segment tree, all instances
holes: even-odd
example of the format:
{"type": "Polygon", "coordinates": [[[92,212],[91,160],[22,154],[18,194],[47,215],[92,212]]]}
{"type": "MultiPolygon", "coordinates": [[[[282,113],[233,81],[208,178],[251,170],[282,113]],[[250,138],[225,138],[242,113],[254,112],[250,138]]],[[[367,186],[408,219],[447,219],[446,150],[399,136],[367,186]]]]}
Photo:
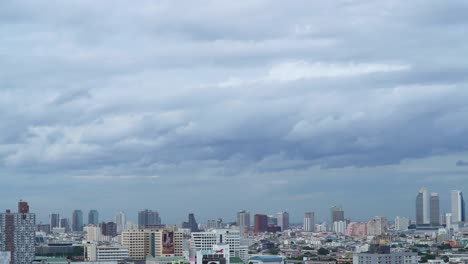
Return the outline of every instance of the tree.
{"type": "Polygon", "coordinates": [[[328,255],[330,253],[329,250],[326,249],[322,247],[318,250],[318,254],[321,255],[328,255]]]}

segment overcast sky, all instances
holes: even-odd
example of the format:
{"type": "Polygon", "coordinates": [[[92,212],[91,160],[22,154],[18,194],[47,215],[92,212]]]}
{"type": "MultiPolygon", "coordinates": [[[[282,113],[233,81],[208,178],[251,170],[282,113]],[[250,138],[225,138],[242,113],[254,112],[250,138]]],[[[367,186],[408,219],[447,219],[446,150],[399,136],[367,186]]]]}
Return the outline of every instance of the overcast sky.
{"type": "Polygon", "coordinates": [[[26,199],[42,221],[46,221],[48,213],[57,211],[69,218],[73,209],[99,209],[102,220],[111,220],[117,210],[124,210],[133,221],[138,210],[147,208],[159,211],[164,223],[181,223],[191,211],[200,221],[220,217],[233,221],[236,211],[244,209],[260,213],[290,212],[292,221],[300,222],[305,211],[315,211],[319,220],[329,219],[329,206],[341,204],[350,220],[365,220],[376,215],[414,217],[415,196],[421,186],[440,193],[443,211],[449,209],[448,195],[451,189],[465,190],[468,184],[468,1],[268,1],[260,0],[238,1],[105,1],[83,0],[71,1],[2,0],[0,4],[0,194],[0,209],[16,208],[17,199],[26,199]]]}

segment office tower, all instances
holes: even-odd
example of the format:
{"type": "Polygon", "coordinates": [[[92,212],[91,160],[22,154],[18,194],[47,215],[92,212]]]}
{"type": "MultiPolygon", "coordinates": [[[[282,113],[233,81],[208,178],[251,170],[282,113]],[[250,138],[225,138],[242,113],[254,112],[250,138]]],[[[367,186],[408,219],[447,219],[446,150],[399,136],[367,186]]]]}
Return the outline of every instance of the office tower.
{"type": "Polygon", "coordinates": [[[315,216],[314,212],[306,212],[304,216],[304,220],[303,229],[305,232],[314,232],[315,230],[315,216]]]}
{"type": "Polygon", "coordinates": [[[60,217],[58,213],[53,213],[49,215],[49,219],[50,229],[51,230],[54,228],[60,227],[60,217]]]}
{"type": "Polygon", "coordinates": [[[18,204],[18,213],[13,213],[9,210],[0,214],[0,251],[7,251],[11,253],[11,263],[14,264],[32,263],[35,256],[35,232],[36,228],[35,221],[35,214],[29,212],[29,207],[26,201],[20,201],[18,204]]]}
{"type": "Polygon", "coordinates": [[[193,213],[190,213],[188,216],[188,227],[189,227],[191,232],[198,232],[199,230],[198,225],[196,221],[195,217],[193,213]]]}
{"type": "Polygon", "coordinates": [[[331,223],[338,221],[344,221],[344,212],[341,206],[334,206],[332,207],[331,208],[331,223]]]}
{"type": "Polygon", "coordinates": [[[144,228],[157,227],[161,225],[161,219],[158,212],[146,209],[144,211],[140,211],[138,214],[138,224],[139,228],[144,228]]]}
{"type": "Polygon", "coordinates": [[[433,226],[439,226],[440,224],[440,218],[439,201],[439,197],[438,193],[431,193],[430,196],[430,224],[433,226]]]}
{"type": "Polygon", "coordinates": [[[122,232],[122,244],[128,247],[130,257],[134,260],[145,260],[147,256],[158,257],[166,257],[183,256],[183,232],[164,228],[165,229],[143,229],[126,231],[122,232]]]}
{"type": "Polygon", "coordinates": [[[419,225],[430,224],[430,219],[428,201],[428,193],[427,189],[423,187],[424,188],[421,188],[416,197],[416,224],[419,225]]]}
{"type": "Polygon", "coordinates": [[[254,217],[254,232],[257,233],[267,232],[268,222],[268,216],[263,214],[255,214],[254,217]]]}
{"type": "Polygon", "coordinates": [[[208,220],[207,225],[207,229],[222,229],[224,226],[222,218],[218,218],[217,220],[208,220]]]}
{"type": "Polygon", "coordinates": [[[239,229],[241,236],[243,236],[250,231],[250,214],[248,211],[242,210],[244,211],[239,211],[237,214],[237,225],[239,228],[239,229]]]}
{"type": "Polygon", "coordinates": [[[383,235],[387,232],[388,228],[388,222],[386,218],[387,217],[380,216],[376,216],[376,217],[368,222],[367,227],[367,231],[369,236],[374,236],[383,235]]]}
{"type": "Polygon", "coordinates": [[[126,226],[126,217],[124,212],[121,211],[117,213],[115,218],[115,222],[117,226],[117,233],[120,234],[125,230],[126,226]]]}
{"type": "Polygon", "coordinates": [[[225,244],[229,245],[229,255],[232,257],[239,257],[245,261],[248,259],[248,245],[241,245],[241,235],[239,231],[226,229],[216,229],[205,232],[195,232],[191,234],[190,246],[192,251],[208,250],[212,250],[213,246],[220,244],[225,244]]]}
{"type": "Polygon", "coordinates": [[[117,236],[117,227],[116,223],[112,222],[104,222],[100,224],[101,232],[102,235],[105,236],[109,237],[113,237],[117,236]]]}
{"type": "Polygon", "coordinates": [[[72,216],[72,231],[75,232],[82,232],[83,230],[83,212],[80,210],[74,210],[72,216]]]}
{"type": "Polygon", "coordinates": [[[69,219],[67,218],[61,218],[60,221],[60,227],[63,228],[64,228],[65,232],[70,232],[70,228],[69,219]]]}
{"type": "Polygon", "coordinates": [[[345,221],[335,221],[334,223],[333,221],[333,226],[332,228],[333,232],[337,233],[338,234],[346,234],[347,224],[347,222],[345,221]]]}
{"type": "Polygon", "coordinates": [[[403,217],[397,216],[395,219],[395,229],[399,231],[407,231],[409,226],[409,219],[405,217],[403,217]]]}
{"type": "Polygon", "coordinates": [[[464,222],[465,220],[465,203],[463,197],[462,192],[458,190],[455,190],[451,191],[451,199],[452,219],[452,223],[457,223],[464,222]]]}
{"type": "Polygon", "coordinates": [[[289,228],[289,213],[287,212],[278,212],[277,214],[277,218],[278,226],[280,226],[282,231],[288,230],[289,228]]]}
{"type": "Polygon", "coordinates": [[[97,210],[90,210],[88,214],[88,224],[93,225],[98,225],[99,223],[99,214],[97,210]]]}
{"type": "Polygon", "coordinates": [[[452,228],[452,221],[453,223],[452,214],[450,213],[446,213],[445,218],[446,216],[446,229],[449,230],[452,228]]]}

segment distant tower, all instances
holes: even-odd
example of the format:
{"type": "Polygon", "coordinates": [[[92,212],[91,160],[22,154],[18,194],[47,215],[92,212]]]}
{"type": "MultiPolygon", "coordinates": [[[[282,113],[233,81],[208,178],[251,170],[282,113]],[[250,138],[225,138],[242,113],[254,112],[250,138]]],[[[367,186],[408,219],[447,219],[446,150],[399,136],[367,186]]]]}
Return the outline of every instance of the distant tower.
{"type": "Polygon", "coordinates": [[[196,221],[195,217],[193,213],[190,213],[188,216],[188,225],[192,233],[193,232],[198,232],[199,230],[198,225],[196,221]]]}
{"type": "Polygon", "coordinates": [[[430,224],[429,210],[428,201],[428,190],[425,188],[421,188],[416,198],[416,223],[417,225],[430,224]]]}
{"type": "Polygon", "coordinates": [[[278,226],[282,227],[281,228],[281,231],[284,231],[289,229],[289,213],[287,212],[278,212],[277,214],[277,218],[278,226]]]}
{"type": "Polygon", "coordinates": [[[140,211],[138,214],[138,224],[139,228],[144,228],[153,227],[161,225],[161,219],[158,212],[146,209],[144,211],[140,211]]]}
{"type": "Polygon", "coordinates": [[[430,224],[433,226],[439,226],[440,224],[440,216],[439,201],[439,197],[438,193],[431,193],[430,198],[430,224]]]}
{"type": "Polygon", "coordinates": [[[126,229],[126,217],[124,212],[121,211],[117,213],[115,218],[115,222],[117,226],[117,233],[120,234],[126,229]]]}
{"type": "Polygon", "coordinates": [[[268,216],[263,214],[255,214],[254,219],[254,232],[257,233],[267,232],[268,222],[268,216]]]}
{"type": "Polygon", "coordinates": [[[306,212],[304,216],[304,220],[303,229],[305,232],[314,232],[315,230],[315,216],[314,212],[306,212]]]}
{"type": "Polygon", "coordinates": [[[88,214],[88,224],[97,225],[99,224],[99,214],[97,210],[90,210],[88,214]]]}
{"type": "Polygon", "coordinates": [[[462,192],[458,190],[455,190],[451,191],[451,199],[452,219],[452,223],[457,223],[464,222],[465,220],[465,203],[464,201],[462,192]]]}
{"type": "Polygon", "coordinates": [[[330,208],[331,212],[331,223],[340,221],[344,221],[344,212],[341,206],[334,206],[330,208]]]}
{"type": "Polygon", "coordinates": [[[237,213],[237,225],[238,225],[241,236],[245,236],[246,233],[250,231],[250,213],[244,210],[237,213]]]}
{"type": "Polygon", "coordinates": [[[80,210],[74,210],[72,216],[72,231],[77,232],[82,232],[83,230],[83,212],[80,210]]]}
{"type": "Polygon", "coordinates": [[[60,227],[60,215],[57,213],[52,213],[51,215],[50,213],[49,220],[50,230],[54,229],[52,228],[56,228],[60,227]]]}

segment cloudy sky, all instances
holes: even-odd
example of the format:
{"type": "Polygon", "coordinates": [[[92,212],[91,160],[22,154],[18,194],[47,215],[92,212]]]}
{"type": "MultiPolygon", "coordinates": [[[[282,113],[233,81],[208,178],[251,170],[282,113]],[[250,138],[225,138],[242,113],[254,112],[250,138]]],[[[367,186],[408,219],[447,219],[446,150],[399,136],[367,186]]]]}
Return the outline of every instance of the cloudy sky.
{"type": "Polygon", "coordinates": [[[243,1],[95,1],[91,0],[67,1],[4,0],[0,2],[0,200],[0,209],[15,208],[17,199],[26,199],[42,221],[54,210],[68,217],[73,209],[99,209],[102,218],[110,220],[117,210],[124,210],[135,221],[137,211],[146,208],[159,210],[165,223],[180,223],[192,211],[201,220],[220,217],[233,221],[236,210],[246,209],[258,213],[290,212],[293,221],[300,221],[304,211],[315,211],[321,221],[329,218],[329,206],[343,204],[346,216],[354,220],[365,220],[375,215],[414,217],[414,198],[422,185],[441,194],[442,210],[449,210],[448,197],[450,189],[468,190],[468,182],[468,3],[464,1],[278,1],[255,0],[243,1]]]}

